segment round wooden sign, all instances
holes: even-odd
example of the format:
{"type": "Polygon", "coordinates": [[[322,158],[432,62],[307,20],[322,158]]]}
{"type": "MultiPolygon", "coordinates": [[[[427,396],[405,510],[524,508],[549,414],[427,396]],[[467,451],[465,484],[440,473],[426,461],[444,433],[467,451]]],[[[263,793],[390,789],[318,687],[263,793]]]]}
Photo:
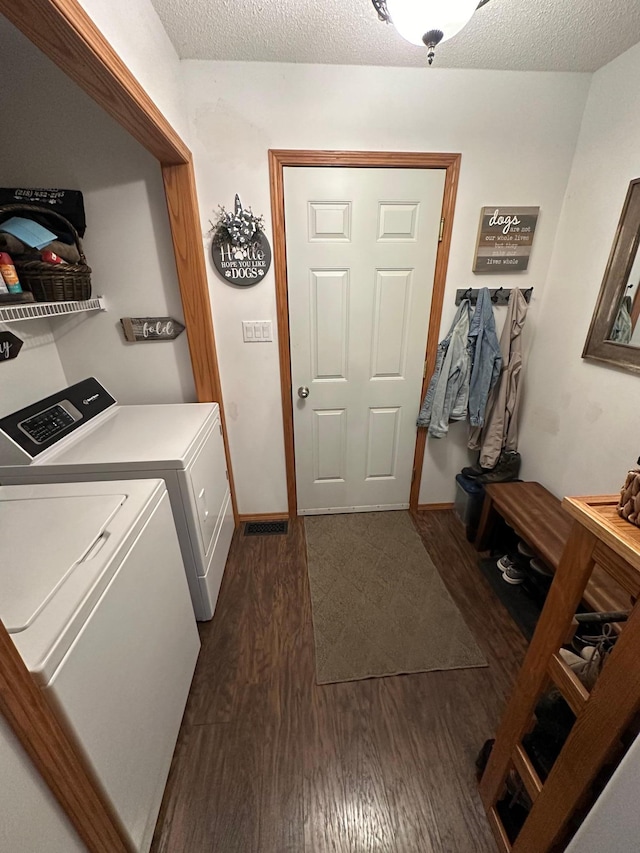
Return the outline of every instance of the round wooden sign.
{"type": "Polygon", "coordinates": [[[261,230],[250,243],[242,246],[235,245],[229,241],[219,243],[214,240],[212,244],[212,258],[218,274],[229,284],[246,287],[259,283],[266,276],[271,264],[271,249],[267,238],[261,230]]]}

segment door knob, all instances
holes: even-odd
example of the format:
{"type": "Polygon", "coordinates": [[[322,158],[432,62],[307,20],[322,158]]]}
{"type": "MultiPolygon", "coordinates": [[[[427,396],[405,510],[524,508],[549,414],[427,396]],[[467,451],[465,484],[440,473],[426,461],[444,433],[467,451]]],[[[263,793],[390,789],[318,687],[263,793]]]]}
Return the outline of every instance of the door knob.
{"type": "Polygon", "coordinates": [[[305,386],[300,386],[297,391],[298,395],[301,399],[306,399],[309,395],[309,388],[305,386]]]}

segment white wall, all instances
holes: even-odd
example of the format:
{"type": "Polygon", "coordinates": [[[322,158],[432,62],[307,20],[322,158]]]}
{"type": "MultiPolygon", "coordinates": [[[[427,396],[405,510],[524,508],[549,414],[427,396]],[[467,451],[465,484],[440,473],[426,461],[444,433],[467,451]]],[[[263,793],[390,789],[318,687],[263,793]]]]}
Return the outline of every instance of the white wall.
{"type": "Polygon", "coordinates": [[[150,0],[78,0],[108,41],[174,128],[188,145],[186,115],[179,58],[150,0]]]}
{"type": "Polygon", "coordinates": [[[21,339],[24,343],[16,359],[0,363],[0,418],[52,393],[68,384],[55,342],[50,323],[44,319],[6,324],[0,323],[0,331],[9,331],[21,339]]]}
{"type": "MultiPolygon", "coordinates": [[[[590,79],[590,75],[205,62],[183,62],[190,124],[190,140],[195,162],[202,219],[205,224],[220,204],[231,205],[236,192],[257,213],[263,213],[271,236],[267,149],[272,148],[403,150],[462,152],[462,165],[442,326],[447,328],[455,312],[454,289],[489,284],[536,286],[529,327],[534,327],[590,79]],[[541,214],[528,273],[474,278],[471,269],[481,206],[490,205],[540,205],[541,214]]],[[[211,293],[239,507],[244,514],[286,510],[286,497],[277,344],[243,345],[241,319],[276,319],[273,271],[258,286],[244,290],[229,287],[216,276],[209,261],[211,293]]],[[[421,502],[450,501],[454,493],[454,475],[467,460],[465,426],[455,425],[446,441],[429,441],[420,496],[421,502]]]]}
{"type": "Polygon", "coordinates": [[[523,411],[520,447],[524,461],[522,477],[539,480],[559,496],[616,492],[623,483],[628,467],[633,467],[640,452],[640,377],[580,358],[630,179],[640,177],[640,44],[594,74],[558,230],[545,293],[538,319],[533,352],[527,371],[527,388],[523,411]]]}
{"type": "Polygon", "coordinates": [[[637,808],[640,789],[640,740],[637,737],[605,788],[567,848],[567,853],[601,853],[606,850],[615,853],[637,853],[640,834],[640,813],[637,808]]]}
{"type": "MultiPolygon", "coordinates": [[[[83,245],[91,269],[93,292],[106,297],[108,312],[53,319],[51,325],[57,344],[25,350],[0,372],[0,404],[6,412],[90,375],[98,376],[119,401],[126,403],[182,402],[196,399],[185,333],[174,342],[147,344],[125,344],[118,319],[123,316],[168,315],[183,318],[159,164],[14,28],[3,20],[0,31],[2,37],[0,106],[12,114],[11,134],[7,134],[0,166],[1,186],[53,186],[83,190],[88,227],[83,245]]],[[[43,323],[39,334],[46,332],[49,325],[43,323]]]]}

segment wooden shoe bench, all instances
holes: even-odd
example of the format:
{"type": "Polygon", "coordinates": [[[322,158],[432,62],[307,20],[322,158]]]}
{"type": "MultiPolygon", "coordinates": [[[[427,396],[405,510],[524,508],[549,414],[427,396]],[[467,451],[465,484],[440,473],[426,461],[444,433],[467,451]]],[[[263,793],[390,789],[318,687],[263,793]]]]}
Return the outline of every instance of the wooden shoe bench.
{"type": "Polygon", "coordinates": [[[594,780],[603,765],[622,758],[621,740],[640,711],[640,604],[634,604],[640,592],[640,530],[619,517],[616,512],[617,496],[568,498],[561,503],[535,482],[489,485],[477,545],[486,546],[494,512],[500,514],[556,572],[539,621],[496,736],[495,743],[480,783],[480,794],[500,850],[516,853],[548,853],[565,849],[569,820],[584,806],[594,780]],[[560,656],[558,651],[573,633],[572,620],[581,600],[598,610],[632,609],[628,621],[623,623],[616,643],[590,694],[560,656]],[[552,684],[557,687],[577,718],[544,783],[536,771],[521,741],[534,724],[534,711],[539,698],[552,684]],[[515,839],[510,840],[496,806],[504,795],[506,779],[513,769],[519,776],[533,805],[515,839]]]}
{"type": "MultiPolygon", "coordinates": [[[[489,484],[485,487],[485,498],[474,545],[479,552],[490,548],[498,519],[502,517],[544,562],[553,570],[557,570],[572,527],[571,517],[563,509],[560,501],[538,482],[510,482],[512,483],[489,484]]],[[[597,566],[588,582],[583,598],[583,603],[589,610],[603,612],[629,609],[629,598],[618,585],[601,567],[597,566]]],[[[603,500],[611,502],[613,497],[581,498],[596,501],[603,500]]]]}

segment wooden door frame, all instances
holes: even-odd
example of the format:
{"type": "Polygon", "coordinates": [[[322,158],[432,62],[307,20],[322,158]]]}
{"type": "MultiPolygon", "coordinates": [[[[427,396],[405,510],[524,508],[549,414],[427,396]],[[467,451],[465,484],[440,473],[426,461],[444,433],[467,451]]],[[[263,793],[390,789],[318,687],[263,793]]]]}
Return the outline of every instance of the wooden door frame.
{"type": "MultiPolygon", "coordinates": [[[[284,167],[328,167],[445,169],[445,181],[442,209],[443,226],[437,250],[425,359],[425,368],[421,394],[422,400],[435,365],[445,288],[461,159],[461,153],[446,153],[304,150],[270,149],[269,154],[270,187],[273,237],[273,253],[275,277],[282,407],[288,507],[289,518],[297,516],[297,504],[289,316],[285,220],[284,167]]],[[[419,427],[416,438],[410,495],[410,510],[417,510],[426,442],[426,430],[419,427]]]]}
{"type": "MultiPolygon", "coordinates": [[[[218,365],[191,152],[77,0],[0,0],[0,12],[124,129],[160,162],[195,386],[199,402],[219,402],[234,517],[238,520],[236,499],[218,365]]],[[[91,853],[128,853],[133,849],[115,813],[66,731],[61,727],[14,646],[5,626],[0,620],[0,711],[91,853]]]]}
{"type": "Polygon", "coordinates": [[[199,402],[219,402],[234,518],[238,522],[238,512],[217,356],[207,275],[201,237],[201,226],[191,152],[77,0],[0,0],[0,12],[125,130],[158,160],[161,168],[195,387],[199,402]]]}

